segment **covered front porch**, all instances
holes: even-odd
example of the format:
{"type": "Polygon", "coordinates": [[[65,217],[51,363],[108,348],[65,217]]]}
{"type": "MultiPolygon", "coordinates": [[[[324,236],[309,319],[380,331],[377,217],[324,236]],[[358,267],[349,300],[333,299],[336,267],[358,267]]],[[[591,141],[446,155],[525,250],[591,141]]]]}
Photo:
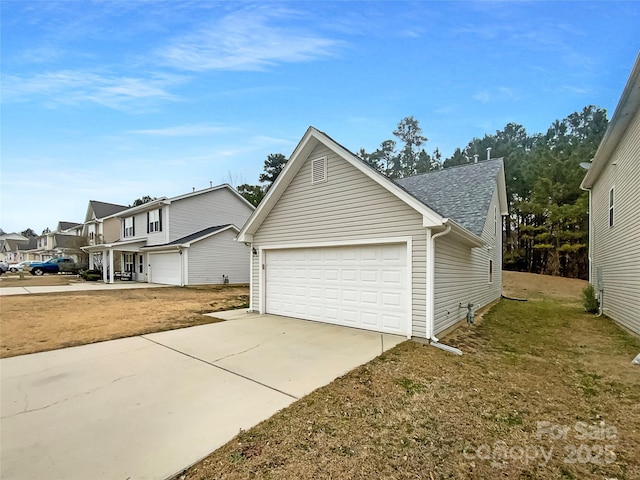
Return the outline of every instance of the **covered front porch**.
{"type": "Polygon", "coordinates": [[[148,276],[146,258],[146,254],[140,250],[146,243],[146,239],[140,239],[120,242],[82,247],[89,255],[89,269],[100,269],[102,273],[102,279],[104,283],[113,283],[117,280],[127,280],[139,282],[148,282],[148,276]]]}

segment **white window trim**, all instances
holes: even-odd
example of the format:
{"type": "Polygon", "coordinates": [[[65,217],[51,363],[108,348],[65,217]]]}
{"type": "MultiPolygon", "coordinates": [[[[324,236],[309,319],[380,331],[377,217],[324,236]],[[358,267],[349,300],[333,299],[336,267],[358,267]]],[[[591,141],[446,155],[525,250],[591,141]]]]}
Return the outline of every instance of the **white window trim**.
{"type": "Polygon", "coordinates": [[[609,191],[608,201],[609,205],[608,210],[608,220],[609,228],[612,228],[615,224],[615,196],[614,187],[612,186],[609,191]]]}

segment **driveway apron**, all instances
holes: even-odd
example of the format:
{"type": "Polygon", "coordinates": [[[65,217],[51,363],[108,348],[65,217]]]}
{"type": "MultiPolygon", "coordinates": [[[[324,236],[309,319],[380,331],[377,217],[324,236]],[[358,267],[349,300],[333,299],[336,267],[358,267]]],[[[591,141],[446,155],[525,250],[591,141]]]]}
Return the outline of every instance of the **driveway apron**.
{"type": "Polygon", "coordinates": [[[11,358],[1,360],[0,478],[5,479],[45,478],[52,479],[163,479],[173,476],[227,442],[242,429],[248,429],[310,392],[405,340],[401,337],[287,318],[234,311],[217,313],[225,322],[11,358]]]}

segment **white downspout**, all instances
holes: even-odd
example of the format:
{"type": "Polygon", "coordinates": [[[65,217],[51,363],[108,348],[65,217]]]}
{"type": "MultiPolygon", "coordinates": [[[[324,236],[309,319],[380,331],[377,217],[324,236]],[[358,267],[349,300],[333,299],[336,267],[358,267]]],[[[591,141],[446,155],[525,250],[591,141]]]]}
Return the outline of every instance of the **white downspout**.
{"type": "Polygon", "coordinates": [[[249,303],[249,312],[253,312],[253,291],[254,287],[253,282],[254,260],[253,255],[253,241],[249,245],[249,284],[250,288],[249,303]]]}
{"type": "Polygon", "coordinates": [[[447,225],[445,230],[439,233],[433,234],[431,229],[427,227],[427,313],[427,335],[432,346],[460,355],[463,353],[458,349],[444,344],[439,343],[438,339],[435,335],[435,245],[435,240],[439,237],[447,235],[451,230],[451,226],[447,225]]]}

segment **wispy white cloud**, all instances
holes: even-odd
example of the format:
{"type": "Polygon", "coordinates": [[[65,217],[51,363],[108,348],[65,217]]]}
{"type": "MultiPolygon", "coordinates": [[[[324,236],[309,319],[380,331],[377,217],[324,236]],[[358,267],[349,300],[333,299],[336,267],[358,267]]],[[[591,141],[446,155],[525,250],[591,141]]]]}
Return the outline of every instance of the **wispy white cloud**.
{"type": "Polygon", "coordinates": [[[231,13],[216,22],[206,26],[191,34],[175,39],[168,45],[156,51],[160,61],[176,69],[191,71],[224,70],[244,71],[259,70],[282,63],[304,62],[332,55],[342,42],[313,33],[309,29],[301,30],[288,25],[278,25],[279,21],[290,18],[294,13],[269,6],[269,8],[255,8],[251,10],[242,10],[231,13]]]}
{"type": "Polygon", "coordinates": [[[234,127],[209,125],[203,124],[195,124],[193,125],[183,125],[157,129],[149,129],[135,130],[128,132],[133,134],[157,136],[172,137],[199,136],[204,136],[229,133],[238,131],[238,129],[234,127]]]}
{"type": "Polygon", "coordinates": [[[482,103],[487,103],[495,101],[515,101],[519,99],[516,93],[511,87],[500,86],[493,89],[485,89],[480,91],[473,95],[473,99],[474,99],[482,103]]]}
{"type": "Polygon", "coordinates": [[[85,70],[62,70],[51,72],[41,73],[29,76],[6,74],[2,74],[3,93],[2,98],[3,102],[26,101],[45,96],[49,105],[54,106],[64,104],[76,105],[86,103],[93,103],[120,110],[128,110],[140,108],[144,105],[149,106],[148,102],[176,100],[177,96],[169,92],[168,87],[184,82],[181,76],[163,74],[153,75],[148,78],[139,78],[97,73],[85,70]]]}

